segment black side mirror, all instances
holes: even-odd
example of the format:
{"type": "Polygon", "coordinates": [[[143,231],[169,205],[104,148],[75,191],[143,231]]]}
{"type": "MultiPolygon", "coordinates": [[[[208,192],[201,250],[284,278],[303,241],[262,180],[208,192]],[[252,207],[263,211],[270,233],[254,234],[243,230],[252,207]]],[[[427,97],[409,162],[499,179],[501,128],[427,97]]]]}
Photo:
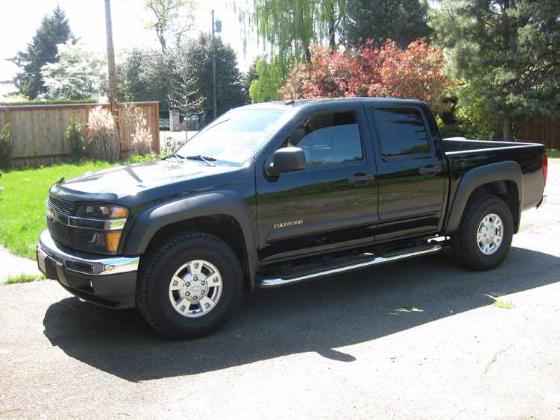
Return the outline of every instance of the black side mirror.
{"type": "Polygon", "coordinates": [[[268,164],[266,172],[268,176],[276,177],[283,173],[303,170],[305,167],[305,155],[302,148],[290,146],[281,148],[275,151],[269,164],[268,164]]]}

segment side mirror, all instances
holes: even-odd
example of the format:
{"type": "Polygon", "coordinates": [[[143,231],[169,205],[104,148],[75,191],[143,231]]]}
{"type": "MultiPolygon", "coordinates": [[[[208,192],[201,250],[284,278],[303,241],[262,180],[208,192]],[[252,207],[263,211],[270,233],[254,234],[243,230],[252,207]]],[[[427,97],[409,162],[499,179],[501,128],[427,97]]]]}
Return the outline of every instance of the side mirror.
{"type": "Polygon", "coordinates": [[[303,149],[291,146],[281,148],[275,151],[270,162],[266,169],[267,176],[276,177],[283,173],[303,170],[305,167],[305,155],[303,149]]]}

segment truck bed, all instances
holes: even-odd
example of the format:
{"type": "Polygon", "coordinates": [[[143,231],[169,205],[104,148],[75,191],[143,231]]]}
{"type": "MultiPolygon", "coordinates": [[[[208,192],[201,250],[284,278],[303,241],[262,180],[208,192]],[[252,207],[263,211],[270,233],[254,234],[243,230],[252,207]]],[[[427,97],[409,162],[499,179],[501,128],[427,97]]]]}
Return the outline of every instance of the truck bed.
{"type": "Polygon", "coordinates": [[[517,162],[521,168],[523,189],[520,199],[521,208],[524,209],[536,206],[541,202],[545,181],[543,169],[545,150],[543,144],[522,142],[468,140],[464,138],[448,138],[442,140],[441,145],[447,161],[450,178],[450,193],[452,197],[462,176],[470,169],[483,165],[508,161],[517,162]]]}

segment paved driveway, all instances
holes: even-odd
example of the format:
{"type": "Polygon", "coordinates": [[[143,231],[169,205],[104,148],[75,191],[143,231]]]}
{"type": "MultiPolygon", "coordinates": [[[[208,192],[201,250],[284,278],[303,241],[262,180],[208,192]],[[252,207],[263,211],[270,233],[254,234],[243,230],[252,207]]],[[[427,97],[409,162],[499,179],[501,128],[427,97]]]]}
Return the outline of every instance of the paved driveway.
{"type": "Polygon", "coordinates": [[[552,163],[546,206],[525,216],[522,233],[515,237],[513,251],[505,264],[495,271],[483,273],[464,272],[437,255],[274,291],[261,291],[249,298],[238,319],[216,335],[195,341],[167,342],[154,337],[134,311],[113,312],[78,302],[52,281],[0,287],[0,418],[79,418],[294,419],[375,419],[388,418],[433,419],[529,418],[560,419],[560,164],[552,163]]]}

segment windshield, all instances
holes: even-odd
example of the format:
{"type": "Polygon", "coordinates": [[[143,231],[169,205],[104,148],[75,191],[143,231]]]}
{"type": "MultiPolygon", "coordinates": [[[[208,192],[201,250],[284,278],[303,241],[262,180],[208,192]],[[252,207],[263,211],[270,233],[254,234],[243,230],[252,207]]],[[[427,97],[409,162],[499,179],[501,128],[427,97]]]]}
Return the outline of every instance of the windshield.
{"type": "Polygon", "coordinates": [[[253,156],[267,138],[267,133],[285,111],[274,109],[239,109],[230,111],[222,116],[195,136],[177,151],[176,155],[183,158],[202,157],[202,160],[222,161],[235,164],[242,164],[253,156]]]}

